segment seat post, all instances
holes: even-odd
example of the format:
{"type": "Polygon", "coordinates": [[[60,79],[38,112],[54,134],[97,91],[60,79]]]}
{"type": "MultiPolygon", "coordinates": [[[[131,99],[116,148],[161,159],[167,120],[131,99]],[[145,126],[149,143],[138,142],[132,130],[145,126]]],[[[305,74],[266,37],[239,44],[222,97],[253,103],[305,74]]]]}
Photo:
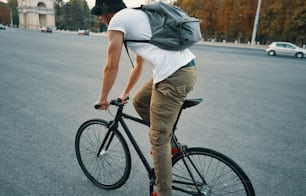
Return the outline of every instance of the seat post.
{"type": "Polygon", "coordinates": [[[173,127],[172,131],[173,135],[176,129],[177,124],[182,112],[183,108],[184,107],[181,107],[176,120],[173,126],[173,127]]]}

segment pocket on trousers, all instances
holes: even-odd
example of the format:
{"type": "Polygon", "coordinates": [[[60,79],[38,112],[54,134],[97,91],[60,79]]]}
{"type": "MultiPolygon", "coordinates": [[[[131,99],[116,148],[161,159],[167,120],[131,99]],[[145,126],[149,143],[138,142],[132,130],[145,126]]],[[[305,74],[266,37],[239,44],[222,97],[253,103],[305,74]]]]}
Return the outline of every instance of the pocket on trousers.
{"type": "Polygon", "coordinates": [[[193,86],[189,86],[183,85],[185,86],[177,86],[176,89],[177,93],[180,94],[188,94],[192,89],[193,91],[193,86]]]}

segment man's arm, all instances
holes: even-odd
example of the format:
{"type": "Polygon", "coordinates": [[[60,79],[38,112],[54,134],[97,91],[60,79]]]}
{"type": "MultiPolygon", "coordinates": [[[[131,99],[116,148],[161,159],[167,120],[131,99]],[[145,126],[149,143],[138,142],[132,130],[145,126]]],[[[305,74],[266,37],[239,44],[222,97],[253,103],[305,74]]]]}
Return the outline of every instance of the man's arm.
{"type": "Polygon", "coordinates": [[[133,68],[130,73],[128,81],[124,90],[120,96],[121,100],[123,100],[127,97],[128,97],[131,90],[134,86],[140,77],[141,73],[142,73],[143,67],[145,62],[141,56],[137,55],[136,56],[135,63],[133,68]]]}
{"type": "Polygon", "coordinates": [[[108,39],[109,37],[108,44],[107,57],[106,62],[104,66],[103,73],[103,77],[101,87],[100,95],[98,101],[94,104],[97,105],[102,105],[99,109],[103,110],[107,109],[109,104],[108,101],[108,95],[116,79],[119,67],[119,64],[120,58],[123,42],[123,33],[119,31],[112,31],[112,30],[108,32],[108,39]]]}

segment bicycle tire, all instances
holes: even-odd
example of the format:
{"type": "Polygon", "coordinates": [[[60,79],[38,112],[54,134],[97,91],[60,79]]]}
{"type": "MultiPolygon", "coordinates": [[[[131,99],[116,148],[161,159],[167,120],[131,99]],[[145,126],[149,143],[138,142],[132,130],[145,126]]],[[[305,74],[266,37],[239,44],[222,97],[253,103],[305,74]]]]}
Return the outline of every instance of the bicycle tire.
{"type": "Polygon", "coordinates": [[[131,168],[131,157],[129,149],[126,142],[123,137],[121,133],[117,130],[115,131],[111,130],[110,132],[113,137],[107,150],[103,150],[98,156],[98,152],[103,141],[106,135],[109,131],[108,122],[103,120],[98,119],[94,119],[84,122],[80,127],[77,132],[75,142],[75,150],[77,159],[80,166],[83,172],[87,177],[90,181],[99,187],[105,189],[115,189],[121,187],[127,180],[130,174],[131,168]]]}
{"type": "Polygon", "coordinates": [[[250,180],[246,174],[241,168],[241,167],[228,157],[220,153],[210,149],[204,148],[187,148],[186,151],[185,156],[181,153],[172,158],[172,163],[173,191],[173,195],[188,195],[221,196],[237,195],[248,196],[255,196],[255,192],[250,180]],[[185,165],[186,162],[192,174],[194,181],[193,180],[185,165]],[[197,184],[197,187],[194,185],[197,184]]]}

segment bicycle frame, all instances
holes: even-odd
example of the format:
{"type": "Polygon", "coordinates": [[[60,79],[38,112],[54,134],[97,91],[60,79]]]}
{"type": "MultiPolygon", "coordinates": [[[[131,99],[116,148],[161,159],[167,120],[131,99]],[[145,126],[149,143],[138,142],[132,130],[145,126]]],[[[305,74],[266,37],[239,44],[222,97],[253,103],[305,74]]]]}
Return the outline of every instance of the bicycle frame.
{"type": "MultiPolygon", "coordinates": [[[[121,125],[124,131],[128,137],[139,157],[146,169],[149,175],[150,183],[150,189],[151,193],[153,190],[153,186],[155,182],[155,175],[154,170],[150,165],[137,143],[134,137],[125,122],[124,119],[128,119],[147,126],[148,126],[149,128],[150,124],[149,122],[133,116],[125,113],[123,113],[124,104],[120,103],[120,101],[118,100],[113,100],[110,105],[114,105],[118,106],[118,109],[116,114],[114,120],[110,121],[108,125],[109,130],[108,131],[101,145],[97,154],[98,157],[103,151],[103,149],[107,150],[114,136],[114,132],[118,131],[119,124],[121,125]]],[[[183,105],[181,109],[180,110],[175,123],[172,130],[173,134],[173,139],[172,139],[177,148],[179,145],[176,137],[174,134],[175,129],[183,109],[188,108],[186,107],[190,107],[193,105],[183,105]]],[[[187,165],[186,160],[183,159],[185,165],[199,193],[200,193],[198,186],[195,182],[195,180],[192,173],[187,165]]],[[[181,189],[177,187],[172,187],[178,190],[182,190],[181,189]]],[[[189,160],[193,166],[194,167],[193,161],[189,160]]],[[[202,179],[205,185],[206,183],[205,181],[202,177],[202,179]]],[[[183,153],[185,153],[184,150],[183,153]]]]}
{"type": "Polygon", "coordinates": [[[127,114],[123,113],[122,112],[121,118],[120,116],[119,121],[129,139],[132,144],[138,155],[145,167],[149,175],[150,180],[155,178],[155,176],[154,172],[152,168],[148,162],[140,148],[137,143],[134,137],[123,119],[124,118],[128,119],[141,123],[141,124],[149,126],[149,122],[145,121],[127,114]]]}
{"type": "Polygon", "coordinates": [[[108,124],[109,130],[104,139],[98,152],[97,156],[101,153],[102,149],[108,149],[109,145],[111,142],[114,135],[115,134],[109,135],[113,132],[118,131],[119,124],[121,125],[124,131],[128,137],[139,157],[146,169],[149,175],[149,177],[151,181],[155,179],[155,176],[153,168],[150,165],[140,148],[131,132],[126,124],[123,118],[128,119],[137,122],[144,125],[149,126],[149,122],[122,112],[123,110],[124,105],[120,103],[116,103],[113,105],[117,105],[119,107],[117,111],[116,115],[113,121],[110,121],[109,126],[108,124]]]}
{"type": "MultiPolygon", "coordinates": [[[[142,124],[149,126],[149,122],[143,120],[132,116],[125,113],[122,113],[121,118],[119,118],[119,121],[129,138],[140,158],[148,172],[150,180],[151,180],[151,185],[155,183],[154,182],[155,176],[154,171],[150,166],[139,147],[133,136],[125,123],[123,119],[124,118],[141,123],[142,124]]],[[[193,179],[193,182],[196,182],[196,181],[185,159],[183,157],[183,161],[191,178],[193,179]]],[[[192,165],[192,166],[198,174],[200,174],[198,170],[194,164],[193,161],[188,158],[188,160],[192,165]]],[[[173,129],[173,137],[176,138],[174,134],[174,131],[179,118],[182,111],[182,109],[181,109],[173,129]]],[[[195,183],[195,187],[196,187],[198,192],[200,193],[201,192],[198,185],[195,183]]],[[[185,191],[179,188],[174,186],[173,188],[177,190],[181,190],[181,191],[185,192],[185,191]]],[[[202,181],[205,185],[206,183],[204,179],[201,175],[198,176],[201,176],[202,180],[202,181]]],[[[178,145],[175,141],[175,145],[178,146],[178,145]]]]}

